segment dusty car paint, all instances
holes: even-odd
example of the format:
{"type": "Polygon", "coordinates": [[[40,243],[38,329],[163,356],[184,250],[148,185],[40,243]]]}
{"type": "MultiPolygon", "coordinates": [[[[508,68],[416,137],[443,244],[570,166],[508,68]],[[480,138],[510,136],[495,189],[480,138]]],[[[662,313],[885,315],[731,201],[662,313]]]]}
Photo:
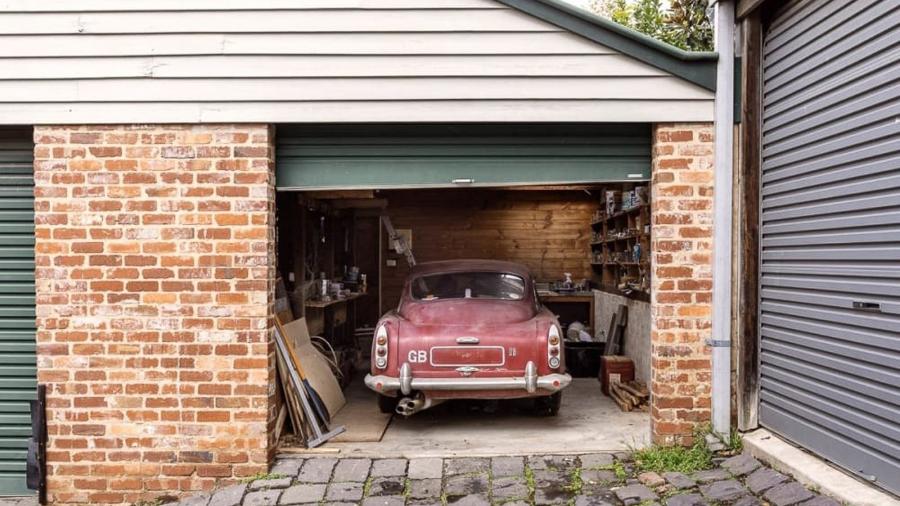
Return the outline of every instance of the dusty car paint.
{"type": "MultiPolygon", "coordinates": [[[[473,379],[523,377],[529,361],[535,364],[538,376],[565,375],[563,342],[559,342],[559,367],[551,368],[548,363],[548,336],[551,326],[558,325],[557,318],[537,301],[532,278],[525,267],[515,263],[485,260],[462,260],[426,263],[414,267],[407,278],[398,308],[384,315],[377,325],[387,328],[387,364],[385,368],[376,367],[374,344],[370,379],[376,377],[398,378],[403,364],[407,364],[413,378],[469,378],[473,379]],[[419,277],[439,273],[466,273],[481,272],[514,274],[525,280],[524,297],[516,300],[467,298],[420,300],[411,295],[411,286],[419,277]]],[[[430,399],[467,398],[507,398],[550,396],[556,390],[495,389],[473,390],[461,389],[426,390],[419,393],[430,399]]],[[[385,395],[397,395],[394,391],[380,391],[385,395]]],[[[564,376],[560,389],[569,383],[564,376]]],[[[374,383],[369,386],[378,391],[378,385],[374,383]]]]}

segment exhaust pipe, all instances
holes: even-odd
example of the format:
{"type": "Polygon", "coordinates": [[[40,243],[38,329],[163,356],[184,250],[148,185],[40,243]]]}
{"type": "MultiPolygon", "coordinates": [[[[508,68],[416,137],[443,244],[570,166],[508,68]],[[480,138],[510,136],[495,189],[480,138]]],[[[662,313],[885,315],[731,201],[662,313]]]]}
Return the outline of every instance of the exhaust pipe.
{"type": "Polygon", "coordinates": [[[434,401],[429,397],[424,396],[424,395],[420,393],[413,398],[409,397],[402,398],[398,403],[396,409],[396,413],[406,417],[408,417],[420,411],[427,409],[443,402],[443,400],[434,401]]]}

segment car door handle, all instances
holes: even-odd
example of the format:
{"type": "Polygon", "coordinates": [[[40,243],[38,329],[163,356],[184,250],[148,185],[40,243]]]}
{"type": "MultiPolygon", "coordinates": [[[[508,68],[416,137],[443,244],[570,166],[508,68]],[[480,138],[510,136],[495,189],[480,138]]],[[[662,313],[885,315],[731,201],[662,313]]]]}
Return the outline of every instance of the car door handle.
{"type": "Polygon", "coordinates": [[[459,344],[477,344],[480,342],[479,338],[475,337],[458,337],[455,341],[459,344]]]}

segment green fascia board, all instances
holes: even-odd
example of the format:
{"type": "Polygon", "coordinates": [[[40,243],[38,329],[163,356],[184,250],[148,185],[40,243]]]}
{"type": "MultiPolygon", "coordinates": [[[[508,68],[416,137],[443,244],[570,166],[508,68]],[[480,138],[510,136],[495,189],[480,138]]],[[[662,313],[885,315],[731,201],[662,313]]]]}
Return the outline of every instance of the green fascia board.
{"type": "Polygon", "coordinates": [[[653,66],[712,91],[716,89],[716,64],[718,57],[717,52],[690,52],[670,45],[574,6],[564,3],[559,0],[497,0],[508,6],[531,15],[653,66]]]}

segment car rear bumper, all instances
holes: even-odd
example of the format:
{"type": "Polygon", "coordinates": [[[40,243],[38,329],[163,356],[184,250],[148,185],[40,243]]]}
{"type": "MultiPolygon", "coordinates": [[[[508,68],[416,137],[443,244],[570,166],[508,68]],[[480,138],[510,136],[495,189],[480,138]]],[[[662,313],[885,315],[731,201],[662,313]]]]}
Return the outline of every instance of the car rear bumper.
{"type": "Polygon", "coordinates": [[[557,373],[540,376],[537,375],[537,368],[533,362],[528,362],[524,375],[519,377],[470,377],[448,378],[417,378],[413,377],[409,363],[404,363],[401,367],[399,377],[367,374],[365,378],[365,384],[371,389],[379,393],[388,394],[399,391],[404,395],[408,395],[414,391],[480,391],[503,390],[523,390],[529,393],[536,393],[537,391],[554,392],[560,391],[571,383],[571,376],[563,373],[557,373]]]}

